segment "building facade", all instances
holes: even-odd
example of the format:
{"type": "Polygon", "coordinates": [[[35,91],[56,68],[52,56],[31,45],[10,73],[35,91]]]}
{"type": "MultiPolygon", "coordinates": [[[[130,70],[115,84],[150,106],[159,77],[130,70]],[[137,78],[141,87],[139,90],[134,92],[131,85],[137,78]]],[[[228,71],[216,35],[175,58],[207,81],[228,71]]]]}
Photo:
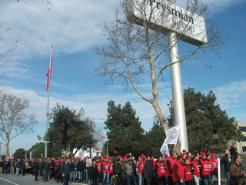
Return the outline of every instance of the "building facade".
{"type": "Polygon", "coordinates": [[[244,122],[238,122],[238,129],[242,132],[243,136],[243,137],[240,142],[237,142],[237,149],[239,153],[246,153],[246,121],[244,122]]]}

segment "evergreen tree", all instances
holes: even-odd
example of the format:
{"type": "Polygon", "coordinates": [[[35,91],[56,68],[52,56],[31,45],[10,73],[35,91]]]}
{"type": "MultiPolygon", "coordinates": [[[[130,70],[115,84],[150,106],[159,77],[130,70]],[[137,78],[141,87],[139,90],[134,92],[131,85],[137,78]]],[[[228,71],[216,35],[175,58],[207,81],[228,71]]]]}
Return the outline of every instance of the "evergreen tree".
{"type": "Polygon", "coordinates": [[[154,124],[153,122],[153,127],[147,132],[146,133],[144,137],[144,153],[148,154],[150,153],[155,155],[159,155],[160,153],[160,148],[162,145],[165,138],[165,133],[163,132],[163,128],[161,124],[159,123],[158,119],[155,119],[154,124]]]}
{"type": "Polygon", "coordinates": [[[20,149],[17,149],[13,155],[14,159],[25,159],[26,151],[26,150],[22,148],[18,148],[20,149]]]}
{"type": "Polygon", "coordinates": [[[106,129],[108,130],[107,134],[108,140],[109,154],[114,155],[120,154],[122,155],[130,152],[136,155],[139,153],[139,148],[143,147],[142,146],[143,135],[144,131],[141,127],[141,123],[138,117],[136,117],[136,113],[129,102],[125,103],[126,104],[122,107],[120,104],[116,106],[114,102],[115,101],[109,101],[108,104],[108,113],[106,123],[105,121],[106,129]]]}
{"type": "Polygon", "coordinates": [[[203,94],[200,92],[195,92],[195,90],[191,88],[186,89],[184,92],[185,106],[186,116],[188,131],[189,147],[191,151],[207,150],[214,151],[223,151],[226,147],[228,140],[240,140],[241,134],[237,127],[236,123],[235,118],[230,118],[225,111],[222,110],[218,104],[216,104],[216,98],[215,94],[211,91],[207,94],[203,94]]]}
{"type": "Polygon", "coordinates": [[[52,122],[50,123],[50,127],[46,136],[46,137],[50,144],[52,144],[61,150],[64,149],[66,150],[69,149],[71,154],[74,148],[89,147],[93,147],[96,142],[93,135],[94,133],[94,125],[92,121],[87,118],[84,118],[83,110],[77,113],[77,112],[73,110],[71,110],[67,107],[66,107],[58,105],[54,108],[52,112],[52,122]]]}

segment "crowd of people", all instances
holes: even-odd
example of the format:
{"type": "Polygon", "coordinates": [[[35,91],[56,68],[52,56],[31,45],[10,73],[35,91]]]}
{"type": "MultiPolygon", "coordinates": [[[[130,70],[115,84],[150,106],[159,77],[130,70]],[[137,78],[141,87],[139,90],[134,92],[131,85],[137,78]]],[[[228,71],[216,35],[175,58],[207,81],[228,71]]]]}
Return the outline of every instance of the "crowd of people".
{"type": "MultiPolygon", "coordinates": [[[[34,175],[36,181],[39,180],[48,181],[51,179],[55,179],[59,183],[67,185],[71,182],[85,182],[94,185],[100,184],[107,185],[188,185],[211,185],[217,182],[218,178],[218,159],[216,153],[209,153],[201,152],[194,155],[185,151],[182,153],[174,153],[170,156],[156,157],[142,154],[136,159],[131,153],[124,156],[111,157],[103,156],[105,157],[87,158],[61,158],[21,160],[10,161],[6,160],[1,163],[2,169],[2,173],[11,173],[11,166],[14,168],[13,172],[17,175],[25,175],[26,172],[31,173],[34,175]]],[[[241,160],[239,155],[234,156],[230,156],[230,152],[227,150],[221,159],[221,163],[224,167],[225,174],[227,179],[227,183],[233,185],[239,184],[239,180],[244,176],[240,169],[241,160]]]]}

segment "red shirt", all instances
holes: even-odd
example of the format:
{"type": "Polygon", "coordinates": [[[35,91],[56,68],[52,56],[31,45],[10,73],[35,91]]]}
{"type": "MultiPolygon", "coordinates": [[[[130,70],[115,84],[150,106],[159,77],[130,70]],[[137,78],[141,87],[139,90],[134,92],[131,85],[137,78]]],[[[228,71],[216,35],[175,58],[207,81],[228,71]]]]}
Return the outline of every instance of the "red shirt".
{"type": "Polygon", "coordinates": [[[109,163],[109,174],[113,174],[113,164],[111,160],[109,163]]]}
{"type": "Polygon", "coordinates": [[[165,174],[165,170],[163,161],[159,161],[161,162],[157,162],[156,164],[158,177],[163,177],[165,174]]]}
{"type": "Polygon", "coordinates": [[[180,163],[179,161],[176,161],[173,166],[172,170],[172,174],[173,182],[177,182],[184,181],[185,179],[184,168],[180,163]]]}
{"type": "Polygon", "coordinates": [[[210,164],[209,160],[205,159],[207,160],[200,160],[201,164],[201,169],[202,167],[201,174],[203,176],[209,176],[211,172],[211,162],[210,164]]]}
{"type": "Polygon", "coordinates": [[[209,161],[208,164],[209,170],[209,174],[211,174],[213,169],[212,170],[213,167],[211,159],[207,160],[209,161]]]}
{"type": "Polygon", "coordinates": [[[96,163],[97,167],[97,171],[98,173],[102,173],[102,162],[98,162],[96,163]]]}
{"type": "Polygon", "coordinates": [[[192,165],[192,169],[194,170],[194,175],[198,176],[199,178],[200,176],[200,170],[199,161],[194,161],[190,164],[192,165]]]}
{"type": "Polygon", "coordinates": [[[164,163],[164,165],[165,171],[164,176],[171,176],[171,173],[169,169],[168,170],[167,162],[166,158],[163,163],[164,163]]]}
{"type": "Polygon", "coordinates": [[[107,161],[103,162],[102,163],[102,169],[103,173],[109,173],[109,167],[110,169],[109,162],[105,162],[107,161]]]}
{"type": "Polygon", "coordinates": [[[171,171],[171,175],[173,180],[173,182],[180,182],[181,180],[184,181],[184,169],[182,165],[181,165],[179,161],[178,161],[174,158],[173,157],[169,157],[167,160],[169,167],[171,171]]]}
{"type": "Polygon", "coordinates": [[[212,170],[213,172],[217,172],[218,170],[218,158],[211,158],[210,160],[212,164],[212,170]]]}
{"type": "Polygon", "coordinates": [[[138,173],[143,174],[144,169],[144,165],[145,161],[143,160],[139,160],[138,163],[138,173]]]}
{"type": "Polygon", "coordinates": [[[191,165],[189,164],[185,164],[184,167],[185,181],[192,181],[193,179],[193,178],[191,170],[191,165]]]}

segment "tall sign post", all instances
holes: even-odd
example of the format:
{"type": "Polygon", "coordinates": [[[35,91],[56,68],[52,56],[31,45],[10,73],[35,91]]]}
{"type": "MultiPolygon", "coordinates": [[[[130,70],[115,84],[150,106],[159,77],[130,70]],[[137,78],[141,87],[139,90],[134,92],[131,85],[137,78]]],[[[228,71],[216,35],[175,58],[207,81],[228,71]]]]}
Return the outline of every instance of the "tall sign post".
{"type": "Polygon", "coordinates": [[[181,146],[180,150],[188,150],[188,142],[186,121],[182,85],[180,72],[180,68],[177,41],[178,43],[178,38],[184,41],[192,44],[198,46],[202,45],[207,43],[207,37],[204,18],[198,15],[188,11],[167,0],[127,0],[127,11],[128,20],[142,26],[144,22],[148,22],[152,30],[160,31],[168,35],[170,60],[171,64],[172,82],[172,93],[173,97],[174,117],[174,123],[179,126],[180,132],[179,139],[181,146]]]}

